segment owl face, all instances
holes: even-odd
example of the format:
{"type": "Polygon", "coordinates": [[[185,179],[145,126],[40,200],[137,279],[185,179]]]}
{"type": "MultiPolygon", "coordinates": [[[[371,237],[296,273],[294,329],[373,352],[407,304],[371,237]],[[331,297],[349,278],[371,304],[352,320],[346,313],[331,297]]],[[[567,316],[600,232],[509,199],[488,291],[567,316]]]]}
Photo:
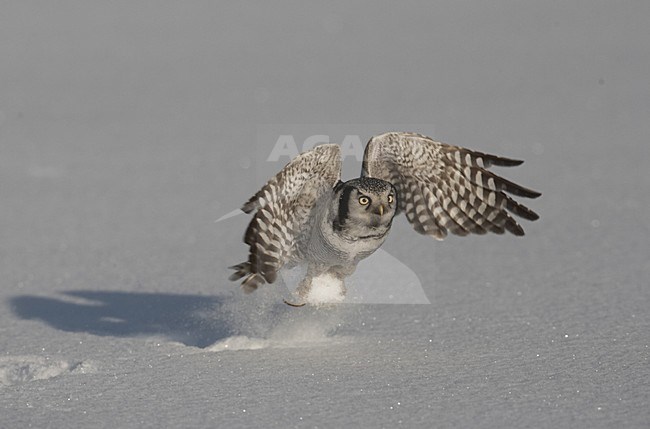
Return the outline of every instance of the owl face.
{"type": "Polygon", "coordinates": [[[336,191],[339,197],[338,220],[339,226],[344,226],[359,237],[371,236],[384,233],[391,224],[396,211],[397,204],[395,188],[388,182],[379,179],[363,177],[358,179],[351,180],[338,186],[336,191]]]}

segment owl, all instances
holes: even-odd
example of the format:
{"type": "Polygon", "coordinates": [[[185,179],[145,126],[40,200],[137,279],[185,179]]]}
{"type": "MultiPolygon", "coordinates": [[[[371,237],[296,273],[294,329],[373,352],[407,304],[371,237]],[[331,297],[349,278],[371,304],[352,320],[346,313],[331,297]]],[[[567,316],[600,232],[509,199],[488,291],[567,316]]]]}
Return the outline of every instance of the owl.
{"type": "Polygon", "coordinates": [[[274,283],[280,269],[304,264],[307,268],[305,276],[297,287],[294,299],[285,303],[295,306],[319,302],[314,295],[317,286],[338,287],[339,302],[345,295],[344,279],[353,274],[359,261],[371,255],[385,242],[395,215],[403,213],[416,232],[442,241],[449,233],[460,235],[510,232],[518,237],[524,235],[524,230],[510,214],[533,221],[540,216],[510,196],[537,198],[541,193],[516,184],[489,171],[490,166],[518,166],[522,161],[487,154],[435,141],[426,136],[408,132],[389,132],[371,138],[365,147],[361,177],[341,182],[341,154],[339,145],[325,143],[297,156],[243,205],[242,211],[254,214],[244,234],[244,242],[250,247],[248,260],[232,267],[231,281],[242,280],[243,291],[249,293],[266,283],[274,283]]]}

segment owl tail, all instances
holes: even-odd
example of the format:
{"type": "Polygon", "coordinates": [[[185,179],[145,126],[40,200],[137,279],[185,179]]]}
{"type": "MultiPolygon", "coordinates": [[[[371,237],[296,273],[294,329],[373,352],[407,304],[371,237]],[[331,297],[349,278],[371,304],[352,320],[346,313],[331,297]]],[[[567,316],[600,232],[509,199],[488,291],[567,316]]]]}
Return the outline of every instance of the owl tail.
{"type": "Polygon", "coordinates": [[[264,278],[260,274],[252,272],[251,266],[250,262],[244,262],[237,265],[228,268],[235,270],[235,272],[229,276],[229,280],[234,281],[244,278],[241,285],[245,293],[249,294],[256,290],[259,286],[265,283],[264,278]]]}

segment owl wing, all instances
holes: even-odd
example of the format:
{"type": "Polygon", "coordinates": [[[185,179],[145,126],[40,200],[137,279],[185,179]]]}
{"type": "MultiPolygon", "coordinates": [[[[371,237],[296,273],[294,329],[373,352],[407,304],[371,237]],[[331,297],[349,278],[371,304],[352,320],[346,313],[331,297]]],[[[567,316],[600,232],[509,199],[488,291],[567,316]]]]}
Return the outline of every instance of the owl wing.
{"type": "Polygon", "coordinates": [[[457,235],[484,234],[488,231],[501,234],[506,230],[518,236],[524,235],[523,229],[513,218],[510,213],[529,220],[536,220],[540,216],[512,198],[507,194],[531,198],[539,197],[541,193],[522,187],[487,170],[492,166],[519,166],[523,161],[508,159],[434,141],[428,137],[413,133],[392,132],[373,137],[365,148],[362,176],[376,177],[391,182],[397,190],[398,212],[404,212],[408,220],[417,232],[442,240],[450,232],[457,235]]]}
{"type": "Polygon", "coordinates": [[[229,278],[234,281],[243,278],[242,285],[245,292],[251,292],[265,282],[274,283],[279,270],[297,254],[297,241],[317,201],[328,192],[332,192],[334,187],[340,179],[341,163],[340,146],[333,144],[325,144],[299,155],[290,162],[275,176],[268,181],[258,192],[243,205],[242,210],[247,213],[254,213],[253,218],[249,224],[244,237],[244,242],[249,245],[249,257],[247,261],[232,267],[235,271],[229,278]]]}

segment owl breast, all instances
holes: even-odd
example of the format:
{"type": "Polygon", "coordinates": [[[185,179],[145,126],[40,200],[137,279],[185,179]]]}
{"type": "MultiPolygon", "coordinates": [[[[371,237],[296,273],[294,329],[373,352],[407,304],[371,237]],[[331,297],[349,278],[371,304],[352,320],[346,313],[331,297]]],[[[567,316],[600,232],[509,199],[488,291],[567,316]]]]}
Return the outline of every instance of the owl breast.
{"type": "Polygon", "coordinates": [[[336,231],[333,227],[332,223],[325,212],[314,224],[307,244],[305,253],[309,261],[332,266],[336,265],[353,266],[376,251],[384,242],[388,234],[388,228],[378,229],[370,231],[367,235],[362,235],[350,234],[350,231],[336,231]]]}

